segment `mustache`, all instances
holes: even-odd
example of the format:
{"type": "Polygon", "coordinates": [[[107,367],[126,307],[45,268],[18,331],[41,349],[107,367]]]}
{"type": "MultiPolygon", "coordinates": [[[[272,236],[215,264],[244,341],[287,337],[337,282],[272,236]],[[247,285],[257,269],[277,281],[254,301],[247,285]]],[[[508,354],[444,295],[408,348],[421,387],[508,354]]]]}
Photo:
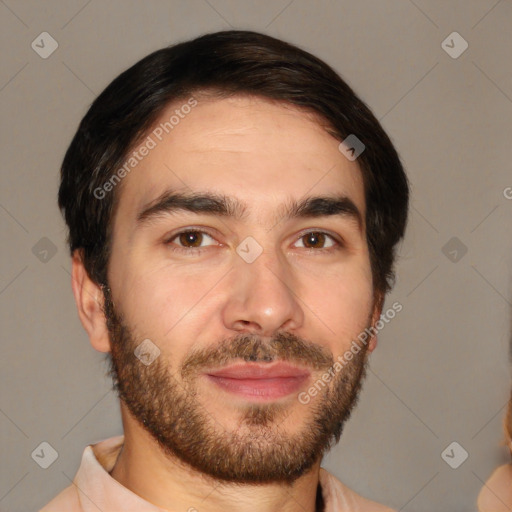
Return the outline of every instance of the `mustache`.
{"type": "Polygon", "coordinates": [[[184,379],[192,374],[199,373],[202,369],[221,366],[225,365],[237,359],[242,359],[247,362],[269,362],[280,360],[303,365],[315,370],[326,370],[333,366],[334,362],[333,354],[325,348],[287,332],[277,332],[269,341],[265,341],[259,336],[251,334],[245,334],[224,340],[216,346],[196,350],[187,357],[181,368],[181,375],[184,379]]]}
{"type": "MultiPolygon", "coordinates": [[[[241,334],[231,338],[226,338],[216,345],[193,351],[185,360],[181,367],[182,379],[207,368],[223,366],[238,359],[248,362],[269,362],[280,360],[305,366],[313,370],[327,370],[334,365],[334,355],[327,349],[312,342],[285,331],[277,331],[273,337],[266,341],[256,334],[241,334]]],[[[120,341],[130,338],[130,330],[124,323],[121,315],[117,314],[108,285],[103,285],[102,288],[105,299],[103,309],[106,319],[113,350],[120,341]]]]}

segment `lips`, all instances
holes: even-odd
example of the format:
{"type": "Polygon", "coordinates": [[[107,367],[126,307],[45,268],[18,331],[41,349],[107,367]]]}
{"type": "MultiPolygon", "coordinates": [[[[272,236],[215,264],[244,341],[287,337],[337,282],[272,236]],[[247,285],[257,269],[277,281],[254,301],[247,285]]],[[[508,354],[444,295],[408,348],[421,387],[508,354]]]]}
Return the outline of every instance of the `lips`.
{"type": "Polygon", "coordinates": [[[223,390],[249,399],[268,400],[284,397],[298,390],[310,376],[310,371],[282,362],[264,364],[256,363],[241,363],[215,370],[206,372],[207,378],[223,390]]]}

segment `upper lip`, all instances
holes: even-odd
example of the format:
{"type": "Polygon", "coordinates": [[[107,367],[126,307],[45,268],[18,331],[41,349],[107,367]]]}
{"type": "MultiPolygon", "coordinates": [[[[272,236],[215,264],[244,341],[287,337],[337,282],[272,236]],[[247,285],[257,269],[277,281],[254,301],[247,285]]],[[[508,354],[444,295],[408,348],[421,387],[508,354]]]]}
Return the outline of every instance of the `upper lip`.
{"type": "Polygon", "coordinates": [[[280,362],[274,363],[239,363],[214,370],[208,371],[207,374],[215,377],[219,377],[237,379],[260,379],[300,377],[307,377],[311,373],[306,369],[297,367],[287,363],[280,362]]]}

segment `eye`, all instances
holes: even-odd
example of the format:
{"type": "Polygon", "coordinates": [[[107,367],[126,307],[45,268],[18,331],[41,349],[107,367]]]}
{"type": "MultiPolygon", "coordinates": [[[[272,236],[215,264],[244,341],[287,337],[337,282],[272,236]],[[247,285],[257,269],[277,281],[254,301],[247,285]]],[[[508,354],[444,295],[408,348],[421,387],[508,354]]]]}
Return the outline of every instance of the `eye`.
{"type": "Polygon", "coordinates": [[[321,231],[310,231],[301,235],[297,242],[302,244],[298,246],[308,249],[326,249],[337,248],[337,246],[341,246],[341,243],[335,239],[332,235],[321,231]],[[324,245],[327,243],[329,245],[324,245]]]}
{"type": "MultiPolygon", "coordinates": [[[[165,243],[174,251],[186,253],[199,253],[207,247],[217,245],[218,243],[213,236],[204,231],[197,229],[187,229],[172,235],[165,243]]],[[[308,231],[300,236],[295,244],[296,247],[319,251],[331,251],[340,249],[343,245],[340,241],[336,240],[334,236],[322,231],[308,231]]]]}
{"type": "Polygon", "coordinates": [[[166,241],[166,245],[175,245],[172,250],[185,251],[192,249],[199,249],[216,244],[214,238],[205,232],[200,230],[186,230],[175,234],[171,238],[166,241]]]}

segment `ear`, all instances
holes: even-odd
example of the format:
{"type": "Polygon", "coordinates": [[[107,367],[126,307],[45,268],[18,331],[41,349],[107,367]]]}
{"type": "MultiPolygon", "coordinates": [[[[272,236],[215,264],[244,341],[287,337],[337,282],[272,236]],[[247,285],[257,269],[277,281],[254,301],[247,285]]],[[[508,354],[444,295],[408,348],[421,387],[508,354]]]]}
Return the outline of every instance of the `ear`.
{"type": "Polygon", "coordinates": [[[90,278],[83,264],[81,251],[77,250],[73,253],[72,262],[72,288],[76,303],[80,320],[89,337],[92,346],[97,350],[101,352],[110,352],[110,345],[106,319],[103,311],[104,297],[101,287],[90,278]]]}
{"type": "MultiPolygon", "coordinates": [[[[382,311],[384,300],[384,298],[381,293],[377,292],[374,299],[374,306],[371,323],[372,326],[375,326],[376,323],[380,318],[382,311]]],[[[378,340],[377,334],[375,334],[371,337],[368,349],[369,353],[373,352],[377,346],[378,340]]]]}

